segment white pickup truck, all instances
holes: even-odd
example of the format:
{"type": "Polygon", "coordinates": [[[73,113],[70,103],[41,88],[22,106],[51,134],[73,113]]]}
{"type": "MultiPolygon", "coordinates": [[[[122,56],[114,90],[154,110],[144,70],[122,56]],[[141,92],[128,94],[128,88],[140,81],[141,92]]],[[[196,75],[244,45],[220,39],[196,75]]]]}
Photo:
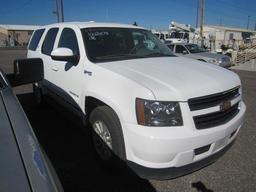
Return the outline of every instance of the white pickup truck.
{"type": "Polygon", "coordinates": [[[110,161],[116,156],[123,160],[143,178],[168,179],[180,176],[197,170],[213,162],[230,147],[243,123],[246,107],[242,99],[241,83],[239,78],[235,73],[217,66],[185,58],[174,56],[170,50],[148,30],[135,26],[119,24],[88,22],[75,22],[47,25],[35,31],[28,47],[27,58],[42,58],[44,65],[44,80],[34,84],[34,90],[37,101],[42,102],[45,95],[52,97],[82,117],[81,119],[91,125],[85,128],[92,127],[95,149],[103,160],[110,161]]]}

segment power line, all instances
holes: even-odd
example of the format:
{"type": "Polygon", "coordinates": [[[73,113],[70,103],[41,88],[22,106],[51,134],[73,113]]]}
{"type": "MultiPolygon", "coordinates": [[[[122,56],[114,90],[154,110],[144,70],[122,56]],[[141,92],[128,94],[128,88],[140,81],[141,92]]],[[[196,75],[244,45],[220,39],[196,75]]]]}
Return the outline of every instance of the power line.
{"type": "Polygon", "coordinates": [[[63,4],[63,0],[59,0],[61,1],[61,22],[64,22],[64,15],[63,4]]]}
{"type": "MultiPolygon", "coordinates": [[[[237,11],[239,8],[239,12],[235,12],[236,14],[231,16],[232,15],[227,15],[229,16],[227,17],[233,17],[235,18],[244,20],[244,18],[240,17],[237,16],[237,14],[244,15],[247,19],[248,15],[249,14],[252,20],[253,17],[253,21],[255,19],[256,21],[256,14],[254,17],[253,15],[255,14],[256,10],[255,11],[246,9],[227,2],[225,2],[221,0],[216,0],[217,3],[222,5],[221,6],[221,7],[219,6],[215,7],[217,8],[213,10],[216,12],[217,10],[221,10],[219,9],[223,7],[226,7],[222,14],[225,15],[226,15],[228,14],[225,14],[226,10],[231,8],[235,8],[237,11]],[[248,12],[251,11],[250,15],[248,12]]],[[[208,8],[212,8],[212,5],[208,7],[208,8]]]]}
{"type": "Polygon", "coordinates": [[[199,5],[199,0],[196,0],[196,29],[198,26],[198,19],[199,5]]]}
{"type": "Polygon", "coordinates": [[[218,2],[222,4],[222,5],[225,4],[229,6],[230,7],[234,7],[232,8],[243,10],[244,10],[247,14],[249,10],[250,11],[254,13],[255,15],[256,10],[254,10],[242,7],[236,6],[236,5],[229,2],[220,0],[215,0],[218,2]]]}

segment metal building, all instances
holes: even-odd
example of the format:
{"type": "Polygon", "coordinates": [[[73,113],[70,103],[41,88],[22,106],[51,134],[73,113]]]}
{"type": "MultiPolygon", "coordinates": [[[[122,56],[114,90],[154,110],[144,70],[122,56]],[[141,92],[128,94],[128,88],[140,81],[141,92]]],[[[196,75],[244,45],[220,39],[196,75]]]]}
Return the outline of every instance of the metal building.
{"type": "Polygon", "coordinates": [[[25,46],[27,45],[32,34],[34,30],[38,28],[40,26],[30,25],[14,25],[0,24],[0,47],[8,47],[25,46]]]}

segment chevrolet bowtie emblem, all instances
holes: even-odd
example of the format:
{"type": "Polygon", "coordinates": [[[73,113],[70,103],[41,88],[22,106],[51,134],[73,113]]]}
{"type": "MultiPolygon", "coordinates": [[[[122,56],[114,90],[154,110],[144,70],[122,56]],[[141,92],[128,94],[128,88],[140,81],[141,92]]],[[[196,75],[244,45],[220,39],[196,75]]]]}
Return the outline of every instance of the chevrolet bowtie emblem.
{"type": "Polygon", "coordinates": [[[229,101],[223,101],[225,102],[221,103],[220,107],[220,111],[227,111],[230,107],[231,109],[231,102],[229,101]]]}

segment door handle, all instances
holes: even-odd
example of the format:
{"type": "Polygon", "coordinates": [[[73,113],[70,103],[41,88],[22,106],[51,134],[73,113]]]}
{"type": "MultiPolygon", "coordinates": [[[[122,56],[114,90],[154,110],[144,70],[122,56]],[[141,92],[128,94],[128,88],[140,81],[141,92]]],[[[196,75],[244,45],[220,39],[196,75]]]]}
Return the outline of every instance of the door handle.
{"type": "Polygon", "coordinates": [[[57,67],[52,67],[51,69],[56,72],[59,70],[57,67]]]}

